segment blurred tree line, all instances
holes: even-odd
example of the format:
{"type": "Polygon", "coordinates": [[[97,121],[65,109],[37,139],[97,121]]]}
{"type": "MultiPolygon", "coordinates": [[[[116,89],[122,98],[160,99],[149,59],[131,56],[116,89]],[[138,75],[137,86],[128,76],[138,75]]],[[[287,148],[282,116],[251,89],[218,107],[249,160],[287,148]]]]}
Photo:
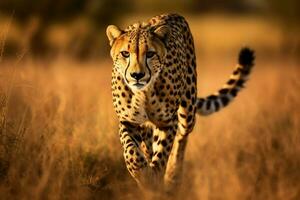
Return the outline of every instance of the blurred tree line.
{"type": "Polygon", "coordinates": [[[72,48],[72,44],[70,50],[77,58],[87,58],[97,45],[94,44],[104,35],[98,35],[99,33],[103,33],[105,28],[108,24],[112,23],[125,12],[130,10],[129,3],[128,5],[125,0],[58,0],[60,1],[47,0],[0,0],[0,15],[12,16],[14,22],[16,22],[22,29],[29,34],[23,36],[28,38],[26,48],[35,56],[42,56],[51,53],[51,44],[48,44],[45,37],[50,26],[57,24],[67,24],[82,18],[89,23],[89,30],[82,35],[76,38],[76,33],[72,33],[75,35],[69,35],[69,37],[73,37],[73,39],[70,43],[80,43],[78,48],[72,48]]]}
{"type": "Polygon", "coordinates": [[[279,22],[282,28],[282,35],[283,40],[281,46],[281,53],[285,54],[286,55],[294,55],[299,61],[300,57],[300,1],[298,0],[267,0],[269,15],[274,18],[275,18],[275,21],[279,22]]]}
{"type": "MultiPolygon", "coordinates": [[[[80,34],[75,31],[69,34],[69,43],[65,47],[66,51],[78,58],[83,59],[95,54],[101,55],[101,49],[103,49],[105,33],[105,29],[108,24],[114,23],[125,14],[132,12],[145,13],[177,12],[199,14],[215,11],[220,12],[226,12],[235,14],[254,13],[259,14],[266,13],[271,17],[275,17],[288,31],[292,27],[296,27],[295,24],[299,25],[300,17],[300,0],[238,0],[217,0],[213,1],[207,0],[173,0],[172,2],[169,0],[93,0],[62,0],[58,1],[48,0],[0,0],[0,16],[12,16],[14,23],[18,24],[24,32],[24,37],[27,37],[25,44],[26,48],[30,50],[31,54],[37,56],[43,56],[57,51],[46,39],[47,33],[50,27],[57,24],[69,24],[84,19],[89,25],[89,29],[80,34]]],[[[16,43],[11,48],[13,53],[18,48],[16,43]]],[[[7,43],[8,53],[10,48],[7,43]]]]}

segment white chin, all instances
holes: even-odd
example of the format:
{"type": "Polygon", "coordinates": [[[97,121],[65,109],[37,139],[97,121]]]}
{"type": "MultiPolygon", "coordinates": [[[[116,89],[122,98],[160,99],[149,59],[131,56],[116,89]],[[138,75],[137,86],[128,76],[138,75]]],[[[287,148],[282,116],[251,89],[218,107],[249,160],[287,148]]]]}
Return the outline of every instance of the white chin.
{"type": "Polygon", "coordinates": [[[132,83],[128,84],[131,89],[134,90],[144,90],[142,89],[146,88],[147,83],[132,83]]]}
{"type": "Polygon", "coordinates": [[[130,87],[134,90],[142,90],[145,86],[145,84],[131,84],[130,87]]]}

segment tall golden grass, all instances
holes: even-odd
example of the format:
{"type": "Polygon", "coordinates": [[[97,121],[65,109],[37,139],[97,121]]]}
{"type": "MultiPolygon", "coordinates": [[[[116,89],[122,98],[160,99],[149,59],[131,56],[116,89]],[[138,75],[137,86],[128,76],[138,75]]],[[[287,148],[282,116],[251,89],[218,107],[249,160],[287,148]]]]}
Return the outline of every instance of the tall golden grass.
{"type": "MultiPolygon", "coordinates": [[[[110,88],[111,61],[107,60],[84,63],[79,63],[63,58],[50,61],[39,61],[21,57],[15,61],[2,61],[0,68],[0,199],[129,199],[140,198],[141,193],[127,171],[122,156],[122,151],[117,132],[117,120],[112,107],[110,88]]],[[[256,65],[246,88],[229,107],[209,117],[204,118],[198,117],[196,126],[189,139],[184,168],[184,180],[177,198],[195,199],[300,199],[300,98],[299,64],[288,58],[270,58],[258,54],[256,65]]],[[[208,57],[198,56],[198,95],[204,96],[213,92],[225,82],[236,61],[236,56],[216,54],[208,57]]]]}

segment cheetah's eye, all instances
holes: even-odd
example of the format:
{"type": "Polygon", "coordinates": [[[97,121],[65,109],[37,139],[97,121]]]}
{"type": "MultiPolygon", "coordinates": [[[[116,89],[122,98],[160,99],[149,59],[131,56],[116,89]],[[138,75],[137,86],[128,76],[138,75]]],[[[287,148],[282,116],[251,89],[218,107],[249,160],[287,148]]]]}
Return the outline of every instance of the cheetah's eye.
{"type": "Polygon", "coordinates": [[[128,58],[130,54],[128,51],[122,51],[121,54],[124,58],[128,58]]]}
{"type": "Polygon", "coordinates": [[[155,54],[155,52],[153,51],[149,51],[147,52],[146,53],[146,58],[152,58],[155,54]]]}

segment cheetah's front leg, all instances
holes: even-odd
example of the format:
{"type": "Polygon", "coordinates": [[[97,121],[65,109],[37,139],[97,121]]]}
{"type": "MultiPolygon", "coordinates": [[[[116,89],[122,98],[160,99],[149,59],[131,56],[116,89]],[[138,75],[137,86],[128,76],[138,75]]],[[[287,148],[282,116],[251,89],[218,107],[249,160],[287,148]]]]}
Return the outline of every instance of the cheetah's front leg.
{"type": "Polygon", "coordinates": [[[123,154],[127,168],[130,173],[132,176],[137,182],[140,187],[140,188],[144,188],[149,187],[152,181],[151,181],[154,176],[151,168],[150,168],[146,158],[140,147],[142,142],[142,138],[140,134],[141,129],[139,125],[124,121],[121,121],[119,125],[119,133],[122,146],[124,151],[123,154]]]}
{"type": "Polygon", "coordinates": [[[187,142],[188,138],[188,136],[184,136],[178,133],[177,133],[174,140],[173,145],[173,147],[171,153],[169,157],[168,163],[166,168],[166,172],[164,176],[164,188],[165,192],[169,193],[173,193],[177,188],[180,185],[183,167],[184,155],[187,142]]]}
{"type": "Polygon", "coordinates": [[[176,134],[177,128],[177,119],[175,119],[175,124],[173,125],[161,128],[156,128],[153,133],[153,144],[152,142],[153,153],[152,160],[150,164],[151,168],[154,170],[157,175],[158,179],[159,177],[159,182],[163,183],[164,174],[166,169],[166,167],[171,150],[173,145],[173,141],[176,134]]]}
{"type": "Polygon", "coordinates": [[[196,108],[193,102],[196,98],[196,92],[191,95],[191,89],[187,89],[187,95],[182,100],[178,110],[178,129],[174,140],[172,150],[168,162],[164,178],[165,190],[167,192],[171,192],[175,191],[180,184],[182,175],[185,150],[188,138],[189,133],[192,131],[195,124],[195,114],[196,108]]]}

